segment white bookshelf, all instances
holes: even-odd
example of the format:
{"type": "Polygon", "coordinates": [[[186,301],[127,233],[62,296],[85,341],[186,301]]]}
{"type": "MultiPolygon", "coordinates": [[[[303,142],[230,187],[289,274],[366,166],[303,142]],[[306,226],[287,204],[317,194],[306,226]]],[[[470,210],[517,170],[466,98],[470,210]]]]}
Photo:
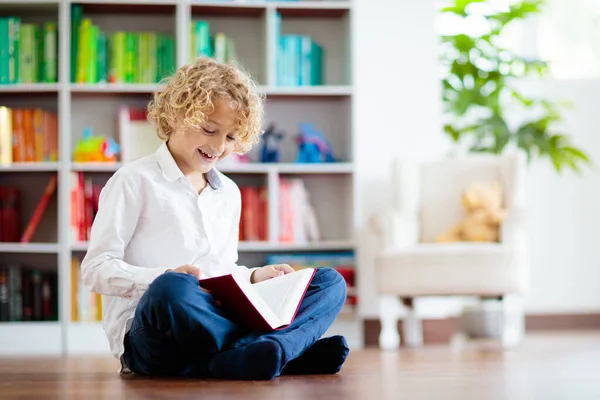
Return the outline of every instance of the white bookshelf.
{"type": "MultiPolygon", "coordinates": [[[[294,2],[260,1],[243,2],[175,0],[11,0],[0,3],[0,15],[19,15],[36,22],[54,20],[58,22],[59,42],[59,82],[0,86],[0,104],[12,107],[40,107],[56,111],[59,119],[59,163],[21,163],[0,167],[0,181],[18,182],[29,202],[24,211],[26,221],[51,174],[58,173],[59,183],[56,196],[50,203],[32,244],[0,243],[0,257],[49,268],[56,264],[59,281],[59,321],[0,323],[0,354],[108,354],[106,339],[99,322],[71,322],[70,263],[72,256],[83,257],[88,243],[72,243],[70,239],[70,173],[78,170],[92,176],[95,182],[104,182],[123,164],[74,163],[71,157],[73,147],[87,125],[95,132],[118,138],[115,121],[117,108],[122,105],[145,106],[151,93],[161,84],[76,84],[70,82],[70,9],[72,4],[83,4],[84,14],[108,34],[117,30],[166,32],[176,37],[176,65],[189,62],[189,35],[191,22],[198,19],[208,20],[212,30],[220,30],[234,38],[242,64],[255,76],[260,89],[267,97],[266,118],[287,134],[282,144],[281,163],[271,164],[252,163],[239,165],[222,165],[219,169],[240,184],[265,184],[269,191],[269,213],[277,213],[278,181],[280,177],[298,177],[304,179],[321,225],[322,240],[316,243],[282,244],[277,242],[278,218],[269,219],[269,240],[262,242],[240,242],[240,265],[255,265],[272,252],[334,252],[355,250],[354,230],[357,213],[352,120],[353,94],[350,63],[352,2],[311,0],[294,2]],[[273,29],[276,11],[282,15],[282,33],[309,34],[325,47],[324,85],[309,87],[281,87],[276,85],[275,68],[275,33],[273,29]],[[309,165],[295,163],[296,145],[294,141],[300,122],[309,121],[326,134],[341,162],[309,165]],[[51,339],[43,346],[40,337],[51,339]]],[[[346,310],[328,333],[344,333],[354,347],[362,346],[362,323],[354,312],[346,310]]],[[[258,144],[250,154],[255,160],[260,148],[258,144]]]]}

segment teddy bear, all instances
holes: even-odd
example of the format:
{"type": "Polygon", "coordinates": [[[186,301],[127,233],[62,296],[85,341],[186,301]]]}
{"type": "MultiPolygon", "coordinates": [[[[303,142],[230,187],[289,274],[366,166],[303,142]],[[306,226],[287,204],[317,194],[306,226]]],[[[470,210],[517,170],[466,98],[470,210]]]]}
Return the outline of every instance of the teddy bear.
{"type": "Polygon", "coordinates": [[[446,232],[436,238],[436,242],[440,243],[453,242],[498,242],[500,234],[500,226],[505,217],[506,211],[502,206],[503,200],[503,191],[501,185],[497,182],[488,183],[476,182],[469,186],[464,192],[462,196],[462,203],[466,211],[466,215],[464,219],[446,232]]]}

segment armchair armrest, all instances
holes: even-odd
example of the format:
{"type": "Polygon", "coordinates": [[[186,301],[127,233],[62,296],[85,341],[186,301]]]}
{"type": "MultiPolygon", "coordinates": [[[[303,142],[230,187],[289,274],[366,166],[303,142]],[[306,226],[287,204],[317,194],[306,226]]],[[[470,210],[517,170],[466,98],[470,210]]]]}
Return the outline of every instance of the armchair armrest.
{"type": "Polygon", "coordinates": [[[508,210],[505,218],[500,227],[500,242],[514,248],[525,249],[527,248],[529,239],[528,218],[525,209],[521,208],[513,208],[508,210]]]}
{"type": "Polygon", "coordinates": [[[370,219],[370,228],[379,238],[381,242],[381,251],[386,251],[411,247],[417,244],[419,240],[419,229],[418,216],[407,213],[402,213],[394,209],[387,209],[380,212],[373,214],[370,219]]]}

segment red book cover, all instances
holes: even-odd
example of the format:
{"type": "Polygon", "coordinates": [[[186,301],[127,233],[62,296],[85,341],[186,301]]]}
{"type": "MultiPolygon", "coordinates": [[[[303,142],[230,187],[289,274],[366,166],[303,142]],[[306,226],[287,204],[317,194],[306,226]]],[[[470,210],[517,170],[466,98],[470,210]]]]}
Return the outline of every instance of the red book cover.
{"type": "Polygon", "coordinates": [[[257,212],[258,208],[258,190],[254,187],[245,186],[240,188],[242,205],[242,216],[241,214],[243,228],[242,237],[244,241],[256,241],[260,239],[258,229],[258,216],[257,212]]]}
{"type": "Polygon", "coordinates": [[[199,283],[201,287],[207,289],[211,294],[221,305],[225,313],[229,315],[231,319],[252,329],[259,331],[270,331],[284,328],[292,323],[297,314],[298,310],[316,270],[312,268],[307,268],[254,284],[250,283],[245,273],[231,274],[211,278],[201,279],[199,283]]]}
{"type": "Polygon", "coordinates": [[[92,182],[90,178],[86,178],[84,182],[84,192],[85,214],[85,240],[89,240],[94,217],[93,202],[93,186],[92,182]]]}
{"type": "Polygon", "coordinates": [[[267,188],[263,186],[259,190],[259,199],[258,203],[259,213],[258,223],[260,240],[267,241],[268,239],[268,193],[267,188]]]}

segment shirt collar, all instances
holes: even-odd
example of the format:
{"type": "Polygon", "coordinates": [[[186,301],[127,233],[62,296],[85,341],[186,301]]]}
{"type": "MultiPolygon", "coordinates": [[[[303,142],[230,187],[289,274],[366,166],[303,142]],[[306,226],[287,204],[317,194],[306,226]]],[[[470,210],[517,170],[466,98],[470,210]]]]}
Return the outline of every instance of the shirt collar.
{"type": "MultiPolygon", "coordinates": [[[[183,174],[177,165],[167,145],[166,141],[163,142],[156,152],[158,158],[158,162],[165,178],[170,181],[174,181],[185,176],[183,174]]],[[[205,174],[206,180],[213,190],[219,190],[222,186],[222,182],[216,170],[214,168],[205,174]]]]}

